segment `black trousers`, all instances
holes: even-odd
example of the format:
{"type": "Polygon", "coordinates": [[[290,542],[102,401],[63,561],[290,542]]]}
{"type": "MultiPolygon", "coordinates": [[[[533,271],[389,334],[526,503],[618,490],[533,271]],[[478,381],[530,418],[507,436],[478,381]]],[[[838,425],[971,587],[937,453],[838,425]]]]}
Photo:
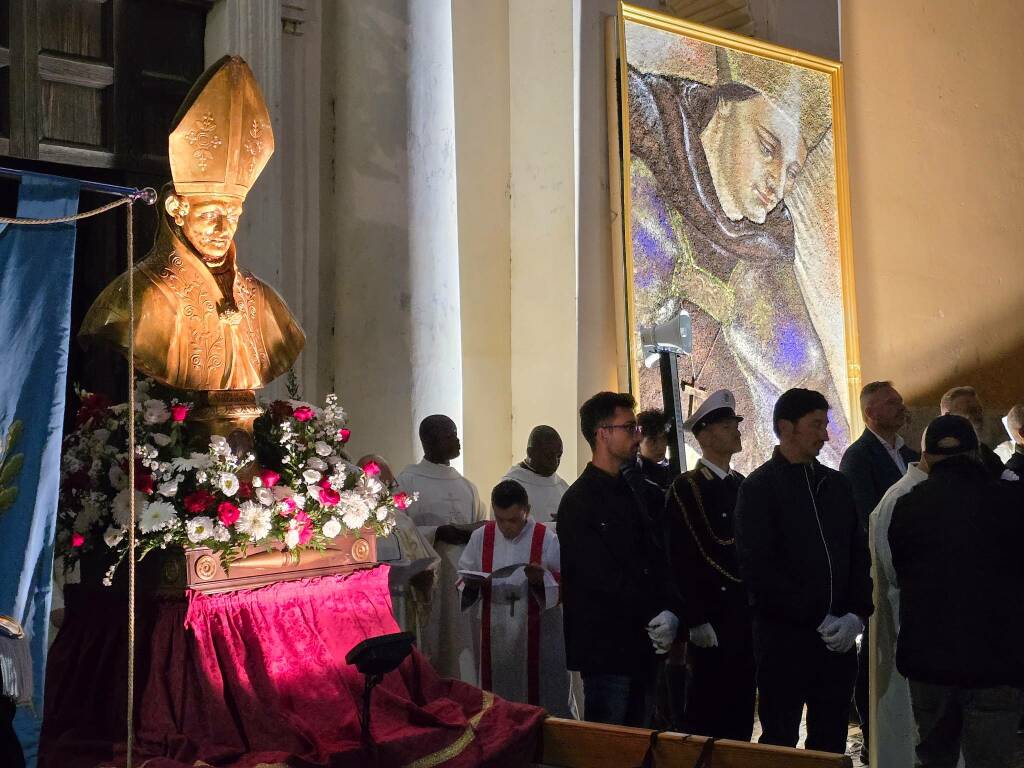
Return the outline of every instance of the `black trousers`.
{"type": "Polygon", "coordinates": [[[857,673],[856,649],[840,654],[829,651],[816,630],[754,620],[754,638],[759,696],[758,712],[762,728],[761,743],[795,747],[799,739],[799,729],[803,707],[807,706],[807,736],[804,748],[842,754],[846,751],[849,709],[857,673]]]}
{"type": "Polygon", "coordinates": [[[13,699],[0,695],[0,766],[7,768],[24,768],[25,764],[22,748],[13,727],[13,721],[17,708],[13,699]]]}
{"type": "Polygon", "coordinates": [[[688,648],[688,657],[691,673],[687,689],[683,732],[749,742],[752,737],[756,688],[756,672],[751,626],[744,622],[725,623],[712,621],[719,643],[718,647],[700,648],[690,644],[688,648]]]}

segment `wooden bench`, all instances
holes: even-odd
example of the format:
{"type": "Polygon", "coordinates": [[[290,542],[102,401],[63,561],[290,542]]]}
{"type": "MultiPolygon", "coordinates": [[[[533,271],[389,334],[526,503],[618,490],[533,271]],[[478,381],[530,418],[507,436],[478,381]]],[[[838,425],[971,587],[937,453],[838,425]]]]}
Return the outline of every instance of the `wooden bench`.
{"type": "MultiPolygon", "coordinates": [[[[651,730],[608,725],[549,717],[544,724],[541,752],[535,762],[536,768],[635,768],[640,766],[650,744],[651,730]]],[[[852,768],[852,759],[844,755],[725,740],[714,742],[710,764],[714,768],[852,768]]],[[[695,766],[708,738],[700,736],[691,736],[675,733],[663,733],[658,736],[655,751],[655,765],[659,767],[688,768],[695,766]]]]}

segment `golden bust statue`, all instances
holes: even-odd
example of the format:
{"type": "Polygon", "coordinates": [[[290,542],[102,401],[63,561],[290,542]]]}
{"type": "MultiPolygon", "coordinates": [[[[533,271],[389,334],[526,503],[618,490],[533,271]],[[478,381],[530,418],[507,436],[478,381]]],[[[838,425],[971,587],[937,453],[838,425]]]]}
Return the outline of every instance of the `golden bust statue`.
{"type": "MultiPolygon", "coordinates": [[[[247,193],[275,150],[269,113],[256,80],[244,59],[225,57],[208,69],[194,85],[175,117],[168,142],[173,185],[164,189],[158,232],[152,250],[134,267],[135,363],[140,371],[175,388],[200,391],[250,390],[234,400],[256,403],[252,390],[263,386],[289,369],[304,346],[304,334],[278,293],[237,264],[233,239],[247,193]]],[[[128,355],[128,311],[127,276],[124,272],[100,294],[86,315],[79,337],[87,344],[96,341],[111,343],[128,355]]],[[[226,394],[208,396],[210,402],[232,401],[226,394]]]]}

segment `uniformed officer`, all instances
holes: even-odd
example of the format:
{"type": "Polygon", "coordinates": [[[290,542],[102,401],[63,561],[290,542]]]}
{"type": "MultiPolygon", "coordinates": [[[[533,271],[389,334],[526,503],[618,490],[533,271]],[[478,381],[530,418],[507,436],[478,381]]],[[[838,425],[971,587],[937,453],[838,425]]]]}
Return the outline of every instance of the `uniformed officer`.
{"type": "Polygon", "coordinates": [[[684,426],[699,442],[702,456],[695,468],[676,479],[668,496],[666,514],[673,571],[684,600],[684,624],[689,628],[688,661],[692,671],[687,691],[683,726],[685,732],[749,742],[753,728],[756,676],[747,593],[739,575],[733,529],[733,515],[742,475],[730,469],[731,457],[742,449],[734,396],[729,390],[719,390],[710,395],[684,426]]]}

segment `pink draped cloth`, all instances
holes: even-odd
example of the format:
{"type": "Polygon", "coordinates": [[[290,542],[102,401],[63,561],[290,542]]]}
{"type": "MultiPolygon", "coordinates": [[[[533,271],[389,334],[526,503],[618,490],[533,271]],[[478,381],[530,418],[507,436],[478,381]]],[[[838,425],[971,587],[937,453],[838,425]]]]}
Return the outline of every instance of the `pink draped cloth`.
{"type": "MultiPolygon", "coordinates": [[[[191,594],[186,614],[171,604],[157,614],[149,644],[150,660],[137,717],[137,751],[149,768],[185,768],[201,760],[215,766],[253,766],[263,763],[337,767],[369,764],[359,738],[363,677],[343,660],[349,649],[366,638],[400,631],[391,613],[387,566],[343,575],[280,583],[258,589],[213,595],[191,594]]],[[[434,764],[454,768],[482,765],[507,766],[527,765],[534,752],[544,711],[534,707],[510,703],[458,681],[439,678],[415,648],[412,655],[374,691],[371,723],[382,766],[405,766],[432,754],[445,758],[434,764]]],[[[96,760],[72,762],[73,741],[51,752],[53,766],[96,765],[96,760]]],[[[123,744],[111,751],[123,755],[123,744]]]]}

